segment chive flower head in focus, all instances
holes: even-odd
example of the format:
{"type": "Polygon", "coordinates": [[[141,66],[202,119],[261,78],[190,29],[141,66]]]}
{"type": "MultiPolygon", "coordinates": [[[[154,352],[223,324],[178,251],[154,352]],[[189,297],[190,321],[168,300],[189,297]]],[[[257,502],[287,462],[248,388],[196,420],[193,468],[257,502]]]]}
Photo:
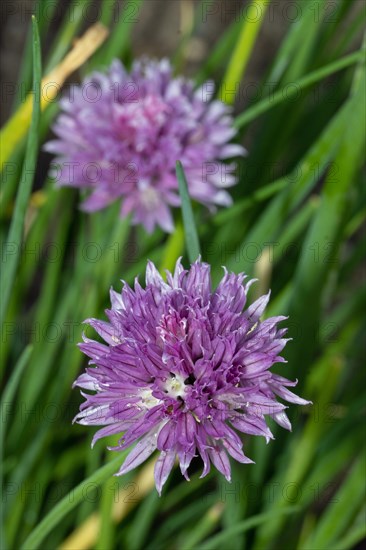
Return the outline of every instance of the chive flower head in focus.
{"type": "Polygon", "coordinates": [[[269,292],[244,309],[248,290],[253,281],[244,282],[245,275],[226,272],[215,290],[211,288],[210,265],[197,261],[186,271],[178,260],[173,274],[167,272],[166,283],[152,263],[148,262],[145,289],[136,280],[133,289],[125,283],[121,293],[111,290],[111,309],[107,310],[108,322],[92,319],[86,321],[103,338],[104,344],[86,337],[80,348],[90,359],[90,365],[74,384],[82,388],[85,399],[75,419],[80,424],[103,427],[94,435],[92,446],[100,438],[114,434],[121,434],[118,445],[109,449],[119,451],[133,446],[118,474],[123,474],[143,463],[156,449],[160,452],[155,465],[155,481],[159,494],[177,458],[183,475],[188,479],[188,468],[193,458],[199,455],[203,462],[203,477],[209,472],[211,463],[230,481],[230,457],[242,463],[252,462],[244,453],[241,435],[262,436],[268,441],[273,437],[265,419],[270,417],[282,427],[290,431],[291,425],[285,412],[286,406],[277,399],[304,406],[309,402],[297,396],[287,388],[297,384],[271,372],[273,364],[285,361],[280,354],[286,344],[286,329],[277,327],[286,317],[279,316],[260,321],[269,299],[269,292]]]}

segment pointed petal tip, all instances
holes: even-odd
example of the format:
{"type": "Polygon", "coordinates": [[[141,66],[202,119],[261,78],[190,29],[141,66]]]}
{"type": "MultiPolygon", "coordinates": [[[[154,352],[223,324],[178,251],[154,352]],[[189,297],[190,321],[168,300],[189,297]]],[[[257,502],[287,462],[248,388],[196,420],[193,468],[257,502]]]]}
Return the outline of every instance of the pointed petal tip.
{"type": "Polygon", "coordinates": [[[93,437],[91,443],[91,449],[93,449],[98,440],[97,435],[98,431],[93,437]]]}

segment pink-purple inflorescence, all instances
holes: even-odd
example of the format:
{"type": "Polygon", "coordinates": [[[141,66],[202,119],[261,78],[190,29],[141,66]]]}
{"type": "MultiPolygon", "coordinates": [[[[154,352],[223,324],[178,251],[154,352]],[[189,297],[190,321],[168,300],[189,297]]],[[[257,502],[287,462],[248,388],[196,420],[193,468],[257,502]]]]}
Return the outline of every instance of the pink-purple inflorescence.
{"type": "Polygon", "coordinates": [[[187,470],[194,456],[200,456],[203,462],[203,477],[210,471],[210,462],[230,481],[230,456],[241,463],[253,462],[244,455],[240,433],[265,437],[267,442],[273,437],[265,418],[270,417],[285,429],[292,429],[285,412],[286,406],[278,401],[277,396],[294,404],[305,405],[309,402],[295,395],[287,388],[297,384],[269,371],[273,364],[284,361],[280,354],[286,344],[285,329],[276,326],[286,318],[281,316],[260,320],[269,299],[269,292],[244,310],[248,290],[253,281],[244,282],[245,274],[226,273],[215,290],[211,288],[210,265],[197,261],[186,271],[178,260],[174,274],[167,273],[166,283],[152,263],[148,262],[145,289],[136,281],[133,289],[124,284],[121,294],[111,290],[111,309],[107,311],[109,322],[92,319],[86,320],[104,340],[103,344],[85,337],[80,349],[91,358],[90,365],[74,384],[93,393],[81,392],[85,399],[75,420],[80,424],[105,426],[95,434],[92,445],[100,438],[114,434],[122,434],[118,445],[110,448],[119,452],[135,444],[118,473],[123,474],[141,464],[157,449],[160,453],[155,465],[155,483],[160,494],[177,457],[183,475],[188,479],[187,470]]]}
{"type": "Polygon", "coordinates": [[[216,205],[230,206],[232,200],[226,189],[237,182],[235,162],[224,163],[223,161],[244,154],[245,150],[240,145],[228,142],[236,135],[230,108],[220,101],[211,99],[215,88],[210,82],[195,90],[193,81],[172,75],[172,68],[167,58],[160,61],[143,59],[134,62],[129,73],[119,60],[114,60],[106,73],[96,72],[84,80],[82,85],[73,87],[70,94],[59,102],[62,110],[53,128],[57,138],[47,143],[44,149],[56,155],[53,174],[58,184],[75,187],[85,191],[87,195],[82,204],[83,210],[91,212],[102,209],[117,199],[122,199],[121,216],[132,215],[132,223],[144,225],[150,233],[157,224],[167,233],[174,229],[171,207],[180,205],[175,169],[176,161],[181,160],[186,173],[191,197],[213,210],[216,205]]]}

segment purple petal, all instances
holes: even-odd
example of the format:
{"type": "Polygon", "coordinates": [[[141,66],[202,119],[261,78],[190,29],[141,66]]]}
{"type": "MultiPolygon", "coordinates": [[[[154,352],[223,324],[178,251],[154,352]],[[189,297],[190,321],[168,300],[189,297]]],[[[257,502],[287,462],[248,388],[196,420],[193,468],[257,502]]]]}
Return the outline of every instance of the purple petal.
{"type": "Polygon", "coordinates": [[[270,386],[274,393],[275,393],[287,401],[293,403],[300,405],[307,405],[312,404],[312,402],[299,397],[295,394],[284,387],[278,384],[272,382],[271,381],[270,386]]]}
{"type": "Polygon", "coordinates": [[[246,315],[249,320],[254,323],[256,323],[259,319],[263,313],[268,303],[270,296],[270,292],[269,290],[268,294],[261,297],[252,304],[246,311],[246,315]]]}
{"type": "Polygon", "coordinates": [[[248,464],[253,463],[254,463],[252,460],[245,456],[241,448],[233,443],[232,441],[228,440],[223,440],[223,444],[226,449],[233,458],[239,462],[248,464]]]}
{"type": "Polygon", "coordinates": [[[219,472],[230,482],[231,480],[231,469],[229,460],[227,455],[225,451],[222,447],[216,446],[211,449],[208,452],[212,462],[219,472]]]}
{"type": "Polygon", "coordinates": [[[282,411],[277,413],[271,414],[270,415],[277,424],[278,424],[285,429],[291,431],[292,427],[290,422],[286,414],[282,411]]]}
{"type": "Polygon", "coordinates": [[[156,487],[160,497],[161,496],[162,488],[166,481],[174,465],[175,459],[175,451],[167,451],[169,452],[162,451],[160,455],[155,464],[154,471],[154,475],[156,487]]]}
{"type": "Polygon", "coordinates": [[[122,475],[135,468],[145,461],[155,451],[157,446],[156,441],[157,437],[156,433],[156,429],[154,429],[150,432],[139,441],[128,455],[125,460],[119,471],[116,475],[122,475]]]}
{"type": "Polygon", "coordinates": [[[176,439],[176,424],[171,422],[167,422],[162,428],[159,433],[157,441],[157,446],[159,450],[164,451],[169,451],[175,448],[177,440],[176,439]]]}

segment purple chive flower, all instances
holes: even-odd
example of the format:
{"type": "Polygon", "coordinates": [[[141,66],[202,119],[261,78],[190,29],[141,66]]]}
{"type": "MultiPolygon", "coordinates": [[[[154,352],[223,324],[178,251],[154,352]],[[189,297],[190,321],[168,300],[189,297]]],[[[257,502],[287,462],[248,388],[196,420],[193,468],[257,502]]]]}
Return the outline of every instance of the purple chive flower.
{"type": "Polygon", "coordinates": [[[230,465],[228,455],[243,463],[253,462],[244,455],[242,440],[238,433],[263,436],[269,441],[273,436],[266,422],[266,415],[271,417],[280,425],[290,431],[291,425],[285,413],[286,406],[277,401],[276,395],[289,402],[304,405],[310,402],[298,397],[287,388],[297,384],[269,371],[274,363],[285,361],[279,354],[287,343],[285,328],[278,329],[276,325],[287,317],[279,316],[259,321],[269,299],[269,293],[256,301],[243,312],[247,293],[252,280],[243,285],[245,274],[226,273],[215,290],[211,290],[210,265],[197,261],[186,271],[178,260],[174,274],[167,273],[166,283],[152,263],[148,263],[144,290],[136,279],[133,290],[125,283],[121,294],[111,290],[112,309],[106,311],[110,322],[91,319],[86,320],[104,340],[103,344],[85,337],[80,349],[91,358],[89,369],[76,380],[75,385],[95,393],[81,393],[86,399],[74,420],[81,424],[105,426],[94,435],[92,447],[100,438],[114,434],[121,434],[118,446],[108,448],[117,451],[126,449],[136,442],[117,475],[121,475],[138,466],[157,449],[161,452],[155,464],[155,481],[159,495],[177,457],[183,475],[188,479],[187,470],[194,456],[201,456],[204,465],[201,478],[210,471],[210,462],[230,481],[230,465]]]}
{"type": "Polygon", "coordinates": [[[181,77],[173,78],[171,65],[167,59],[156,61],[144,59],[134,62],[130,74],[118,60],[114,60],[106,73],[95,72],[83,81],[82,85],[73,87],[71,95],[60,102],[62,112],[53,129],[58,138],[45,144],[45,150],[57,155],[56,161],[60,166],[54,170],[54,175],[60,185],[67,185],[91,191],[81,207],[88,212],[99,210],[116,200],[122,198],[121,217],[133,212],[133,224],[143,224],[150,233],[157,224],[168,233],[174,229],[170,206],[179,206],[180,202],[175,174],[176,161],[181,160],[186,171],[191,197],[213,209],[217,205],[229,206],[232,199],[225,189],[236,183],[235,163],[224,164],[221,160],[245,154],[245,150],[240,145],[228,143],[235,135],[230,107],[217,100],[212,101],[213,84],[208,82],[195,91],[193,81],[181,77]]]}

